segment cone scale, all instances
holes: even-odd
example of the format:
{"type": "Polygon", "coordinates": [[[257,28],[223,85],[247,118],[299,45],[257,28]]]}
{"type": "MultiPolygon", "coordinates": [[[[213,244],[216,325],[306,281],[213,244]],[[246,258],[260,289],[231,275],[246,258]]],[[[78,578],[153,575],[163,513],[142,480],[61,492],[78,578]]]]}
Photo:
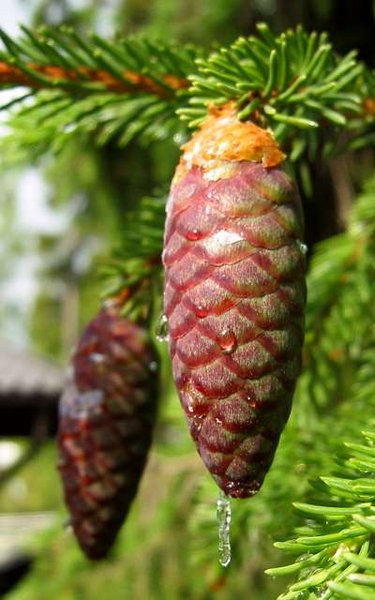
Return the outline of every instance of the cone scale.
{"type": "Polygon", "coordinates": [[[58,442],[59,450],[59,460],[58,467],[62,478],[65,500],[70,512],[71,526],[84,553],[91,559],[100,559],[107,555],[128,512],[138,487],[151,441],[157,402],[157,358],[145,329],[120,317],[115,308],[104,308],[87,326],[80,339],[72,361],[72,373],[60,402],[58,442]]]}
{"type": "Polygon", "coordinates": [[[294,182],[281,168],[284,157],[270,134],[251,123],[238,122],[233,107],[228,106],[211,114],[186,146],[172,184],[168,202],[163,259],[165,270],[164,308],[169,330],[169,349],[175,382],[194,442],[203,461],[221,489],[230,497],[249,498],[258,491],[271,464],[283,428],[289,416],[295,382],[300,369],[305,297],[305,266],[302,213],[298,192],[294,182]]]}

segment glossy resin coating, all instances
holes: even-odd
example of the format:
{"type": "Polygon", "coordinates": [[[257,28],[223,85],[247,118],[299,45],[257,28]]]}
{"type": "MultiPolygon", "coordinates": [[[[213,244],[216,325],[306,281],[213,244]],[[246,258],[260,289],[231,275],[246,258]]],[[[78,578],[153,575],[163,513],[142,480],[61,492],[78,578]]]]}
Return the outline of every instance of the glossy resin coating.
{"type": "Polygon", "coordinates": [[[293,391],[299,370],[303,335],[303,312],[305,301],[305,264],[301,207],[295,183],[278,166],[266,167],[261,162],[239,161],[224,161],[212,169],[185,163],[178,169],[168,203],[163,261],[165,268],[165,314],[168,320],[170,353],[175,381],[194,441],[205,464],[222,490],[231,497],[246,498],[257,492],[271,464],[280,434],[289,416],[293,391]]]}
{"type": "Polygon", "coordinates": [[[129,509],[137,490],[146,459],[151,440],[157,402],[157,360],[155,352],[144,329],[119,317],[114,309],[104,309],[89,324],[83,332],[72,360],[72,373],[60,403],[60,411],[58,441],[59,447],[59,469],[62,477],[65,499],[70,511],[72,527],[82,549],[90,559],[103,558],[108,552],[129,509]]]}

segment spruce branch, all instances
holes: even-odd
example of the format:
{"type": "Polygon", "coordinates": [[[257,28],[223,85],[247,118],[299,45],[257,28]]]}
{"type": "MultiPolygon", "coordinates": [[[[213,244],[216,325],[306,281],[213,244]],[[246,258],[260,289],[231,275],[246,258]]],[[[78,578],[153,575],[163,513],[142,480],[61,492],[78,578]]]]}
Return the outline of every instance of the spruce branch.
{"type": "MultiPolygon", "coordinates": [[[[358,147],[374,137],[375,76],[357,61],[355,51],[341,58],[335,55],[326,34],[306,33],[301,26],[275,37],[264,24],[259,24],[257,36],[239,39],[230,46],[204,58],[201,50],[188,46],[179,47],[136,37],[109,42],[97,36],[81,38],[71,29],[43,29],[36,33],[23,27],[23,36],[16,42],[0,31],[4,48],[0,53],[0,86],[4,89],[17,86],[29,87],[34,98],[32,118],[37,122],[38,132],[29,137],[25,130],[35,128],[31,120],[25,120],[22,107],[10,123],[21,146],[36,145],[42,151],[49,147],[56,150],[69,139],[66,132],[95,132],[99,144],[114,138],[120,146],[137,136],[146,136],[147,140],[160,139],[183,127],[177,116],[194,128],[204,119],[211,105],[219,106],[229,101],[237,102],[239,119],[251,119],[273,129],[276,137],[294,161],[307,153],[311,157],[316,153],[319,126],[324,126],[326,142],[323,151],[334,151],[339,131],[350,132],[349,141],[358,147]],[[48,118],[50,102],[54,104],[50,117],[44,122],[45,104],[48,118]],[[303,138],[296,132],[296,128],[306,129],[303,138]]],[[[21,107],[26,103],[26,115],[32,117],[29,111],[30,97],[27,93],[18,99],[21,107]]]]}
{"type": "MultiPolygon", "coordinates": [[[[73,30],[66,28],[56,30],[47,28],[35,33],[23,27],[23,37],[16,41],[12,40],[1,30],[0,35],[4,48],[0,53],[0,87],[6,89],[19,86],[32,88],[29,92],[11,101],[12,106],[19,105],[19,109],[10,119],[9,124],[12,129],[12,135],[2,141],[3,146],[27,151],[32,146],[34,155],[48,150],[57,151],[70,139],[71,135],[86,134],[94,135],[97,143],[102,144],[114,139],[119,146],[124,146],[137,135],[149,140],[164,138],[184,129],[176,115],[177,108],[183,105],[182,94],[188,85],[187,75],[195,69],[195,58],[201,53],[190,45],[176,47],[157,41],[134,38],[109,42],[95,35],[87,39],[79,38],[73,30]]],[[[1,109],[9,108],[8,102],[1,109]]]]}
{"type": "Polygon", "coordinates": [[[108,42],[95,35],[85,41],[69,28],[63,28],[56,30],[47,28],[35,33],[25,27],[21,27],[24,35],[19,41],[12,40],[4,31],[0,30],[0,38],[5,48],[0,54],[0,86],[24,86],[37,89],[52,88],[64,89],[74,93],[84,94],[96,91],[108,91],[123,94],[147,93],[160,98],[173,98],[177,90],[188,88],[187,74],[192,70],[197,51],[189,46],[178,48],[166,46],[160,42],[132,38],[112,42],[108,42]]]}
{"type": "Polygon", "coordinates": [[[279,596],[279,600],[291,600],[303,597],[327,599],[352,599],[368,600],[375,595],[375,557],[372,537],[375,530],[374,502],[375,492],[375,438],[374,431],[363,432],[364,442],[356,444],[346,444],[349,455],[336,476],[322,477],[325,487],[322,501],[316,504],[296,503],[296,508],[307,516],[308,520],[306,525],[297,529],[297,537],[290,541],[275,543],[277,547],[300,556],[294,563],[283,567],[273,568],[266,571],[270,575],[293,575],[297,577],[297,582],[290,585],[287,592],[279,596]]]}
{"type": "Polygon", "coordinates": [[[124,227],[126,232],[119,247],[115,248],[111,255],[111,259],[107,261],[100,270],[104,283],[103,298],[113,298],[126,292],[122,311],[125,316],[134,315],[150,304],[150,296],[154,291],[160,294],[161,272],[161,256],[163,241],[166,196],[155,197],[143,197],[134,210],[127,211],[124,227]]]}
{"type": "Polygon", "coordinates": [[[229,101],[237,101],[239,119],[250,119],[272,128],[278,141],[289,151],[292,160],[296,160],[306,149],[306,145],[313,149],[318,134],[315,130],[322,126],[331,128],[331,139],[337,137],[337,130],[347,128],[349,122],[353,121],[352,129],[356,131],[366,123],[366,130],[375,122],[371,109],[373,96],[369,88],[374,86],[374,76],[357,61],[355,50],[340,58],[335,54],[326,34],[306,33],[301,26],[275,37],[266,24],[258,24],[258,36],[240,38],[229,47],[197,60],[198,72],[190,76],[191,81],[189,106],[178,111],[182,119],[189,122],[190,127],[197,127],[204,119],[210,105],[219,106],[229,101]],[[301,135],[296,135],[296,128],[306,129],[309,134],[301,145],[301,135]],[[365,75],[370,84],[364,85],[365,75]]]}
{"type": "Polygon", "coordinates": [[[374,266],[375,244],[375,179],[372,178],[356,201],[351,212],[347,231],[319,244],[312,258],[308,278],[308,301],[306,313],[306,331],[304,353],[304,363],[305,367],[297,388],[308,404],[313,403],[318,410],[349,398],[351,393],[353,377],[359,368],[366,349],[369,333],[373,329],[375,318],[373,299],[375,295],[375,271],[374,266]]]}

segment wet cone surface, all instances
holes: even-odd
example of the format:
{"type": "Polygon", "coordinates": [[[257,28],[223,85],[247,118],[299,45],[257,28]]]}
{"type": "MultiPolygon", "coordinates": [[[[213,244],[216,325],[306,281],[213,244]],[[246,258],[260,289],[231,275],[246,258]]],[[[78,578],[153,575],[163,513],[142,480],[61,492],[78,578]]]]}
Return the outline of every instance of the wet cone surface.
{"type": "Polygon", "coordinates": [[[139,326],[119,317],[115,309],[104,309],[86,326],[72,360],[72,375],[60,403],[60,411],[58,441],[59,447],[59,468],[63,483],[65,499],[71,515],[71,525],[82,549],[90,559],[99,559],[107,554],[127,514],[138,487],[151,441],[157,402],[157,358],[146,331],[139,326]]]}
{"type": "Polygon", "coordinates": [[[239,123],[231,106],[211,115],[185,148],[173,182],[167,208],[164,254],[165,278],[164,302],[169,332],[169,347],[175,382],[191,433],[203,461],[222,490],[231,497],[246,498],[258,491],[272,462],[281,432],[288,418],[296,379],[300,369],[305,295],[305,265],[302,216],[298,192],[293,181],[279,166],[284,158],[270,134],[250,123],[239,123]]]}

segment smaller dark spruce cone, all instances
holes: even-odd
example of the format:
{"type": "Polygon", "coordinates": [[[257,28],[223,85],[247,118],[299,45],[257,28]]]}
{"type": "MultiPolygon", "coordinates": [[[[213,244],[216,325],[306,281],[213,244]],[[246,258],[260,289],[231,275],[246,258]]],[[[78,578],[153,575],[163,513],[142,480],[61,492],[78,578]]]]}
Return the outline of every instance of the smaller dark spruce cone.
{"type": "Polygon", "coordinates": [[[80,338],[72,360],[72,374],[60,402],[58,439],[59,453],[58,467],[62,478],[65,500],[71,514],[71,525],[82,549],[89,559],[99,559],[105,557],[110,549],[135,497],[151,442],[158,397],[157,356],[145,329],[120,317],[115,308],[105,308],[88,324],[80,338]]]}

